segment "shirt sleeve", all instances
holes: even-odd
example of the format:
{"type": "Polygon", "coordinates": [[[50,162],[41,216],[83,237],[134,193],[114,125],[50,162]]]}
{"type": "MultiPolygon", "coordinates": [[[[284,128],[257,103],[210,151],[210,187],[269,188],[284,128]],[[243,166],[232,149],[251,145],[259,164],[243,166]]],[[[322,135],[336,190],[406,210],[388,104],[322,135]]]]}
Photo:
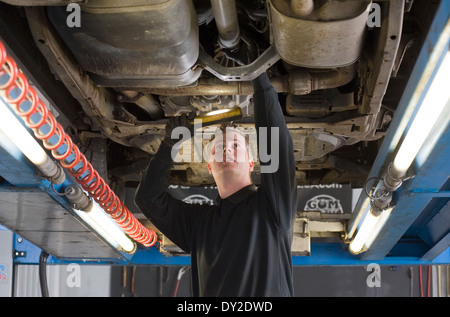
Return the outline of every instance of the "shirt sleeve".
{"type": "Polygon", "coordinates": [[[136,191],[135,198],[135,204],[148,219],[174,243],[186,252],[190,253],[191,249],[191,238],[193,219],[196,213],[192,205],[183,202],[172,197],[167,191],[169,186],[170,174],[173,164],[171,157],[171,152],[172,148],[168,145],[162,142],[159,149],[150,162],[147,168],[144,172],[140,183],[136,191]]]}
{"type": "Polygon", "coordinates": [[[290,229],[294,220],[297,207],[297,193],[295,175],[295,163],[292,138],[286,124],[276,91],[270,83],[267,73],[264,73],[252,81],[254,91],[255,123],[257,134],[259,159],[261,167],[261,189],[265,194],[272,210],[272,217],[281,230],[290,229]]]}

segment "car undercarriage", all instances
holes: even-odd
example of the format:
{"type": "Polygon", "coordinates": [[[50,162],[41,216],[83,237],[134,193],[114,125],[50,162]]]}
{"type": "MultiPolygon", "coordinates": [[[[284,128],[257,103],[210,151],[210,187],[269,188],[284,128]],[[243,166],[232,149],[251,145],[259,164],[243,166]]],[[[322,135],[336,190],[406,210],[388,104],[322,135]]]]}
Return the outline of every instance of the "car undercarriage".
{"type": "MultiPolygon", "coordinates": [[[[40,69],[50,67],[44,72],[33,71],[37,85],[45,85],[45,81],[58,81],[60,91],[42,88],[79,146],[92,154],[93,162],[111,182],[132,184],[139,181],[140,173],[161,143],[167,118],[194,111],[198,113],[240,106],[244,117],[237,121],[250,134],[254,133],[251,80],[266,70],[279,96],[294,145],[297,169],[296,176],[299,185],[342,183],[362,186],[398,103],[429,23],[425,12],[437,4],[432,1],[287,1],[283,0],[253,1],[34,1],[30,8],[27,1],[10,1],[11,5],[1,4],[5,37],[10,33],[26,32],[35,55],[42,53],[40,69]],[[254,57],[245,65],[240,65],[227,52],[238,49],[254,57]],[[17,15],[29,29],[14,30],[7,15],[17,15]],[[80,26],[69,24],[75,17],[66,4],[70,2],[78,3],[80,26]]],[[[191,186],[210,185],[214,183],[203,162],[187,162],[175,163],[171,183],[191,186]]],[[[29,56],[32,51],[22,48],[18,52],[29,56]]],[[[258,183],[258,163],[253,178],[258,183]]]]}

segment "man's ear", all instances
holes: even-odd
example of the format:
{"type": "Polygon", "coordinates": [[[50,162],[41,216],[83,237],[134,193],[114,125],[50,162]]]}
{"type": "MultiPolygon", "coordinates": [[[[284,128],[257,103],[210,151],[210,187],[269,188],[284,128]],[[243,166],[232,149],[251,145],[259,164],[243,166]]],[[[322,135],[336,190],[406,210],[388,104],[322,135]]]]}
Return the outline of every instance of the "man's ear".
{"type": "Polygon", "coordinates": [[[253,160],[250,160],[249,163],[249,169],[251,173],[254,169],[254,166],[255,164],[253,160]]]}
{"type": "Polygon", "coordinates": [[[211,164],[212,163],[208,163],[207,165],[208,169],[210,175],[212,175],[211,164]]]}

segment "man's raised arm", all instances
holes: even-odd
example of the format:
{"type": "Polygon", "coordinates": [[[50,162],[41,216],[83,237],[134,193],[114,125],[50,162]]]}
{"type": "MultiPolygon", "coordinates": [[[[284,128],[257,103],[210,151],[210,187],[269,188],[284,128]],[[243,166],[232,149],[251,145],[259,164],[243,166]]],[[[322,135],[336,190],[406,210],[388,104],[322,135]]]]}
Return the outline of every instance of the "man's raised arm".
{"type": "Polygon", "coordinates": [[[261,184],[263,189],[266,193],[270,204],[274,213],[274,218],[280,228],[285,229],[290,227],[295,217],[295,213],[297,206],[297,197],[295,173],[295,163],[292,138],[286,124],[276,91],[270,83],[267,73],[264,73],[252,81],[254,92],[255,124],[258,137],[258,147],[261,169],[261,184]]]}
{"type": "Polygon", "coordinates": [[[191,218],[195,215],[191,210],[191,206],[181,201],[177,200],[167,193],[170,180],[170,173],[173,166],[172,151],[173,146],[180,141],[176,138],[172,138],[172,130],[179,126],[186,126],[188,121],[192,116],[183,115],[180,117],[172,118],[166,126],[166,135],[157,152],[151,160],[148,166],[144,172],[135,194],[135,204],[147,218],[173,242],[185,251],[190,252],[189,244],[191,232],[191,218]]]}

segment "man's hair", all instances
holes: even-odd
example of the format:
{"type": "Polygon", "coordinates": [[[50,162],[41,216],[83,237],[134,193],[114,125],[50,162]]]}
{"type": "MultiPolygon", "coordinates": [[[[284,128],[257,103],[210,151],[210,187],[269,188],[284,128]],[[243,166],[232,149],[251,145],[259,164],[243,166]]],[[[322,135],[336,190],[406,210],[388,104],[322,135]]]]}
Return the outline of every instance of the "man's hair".
{"type": "Polygon", "coordinates": [[[232,130],[244,136],[247,146],[248,144],[248,135],[245,135],[242,127],[232,122],[227,122],[222,124],[217,128],[217,129],[213,136],[212,135],[211,141],[213,141],[218,134],[222,135],[227,133],[227,128],[229,132],[231,130],[232,130]]]}

